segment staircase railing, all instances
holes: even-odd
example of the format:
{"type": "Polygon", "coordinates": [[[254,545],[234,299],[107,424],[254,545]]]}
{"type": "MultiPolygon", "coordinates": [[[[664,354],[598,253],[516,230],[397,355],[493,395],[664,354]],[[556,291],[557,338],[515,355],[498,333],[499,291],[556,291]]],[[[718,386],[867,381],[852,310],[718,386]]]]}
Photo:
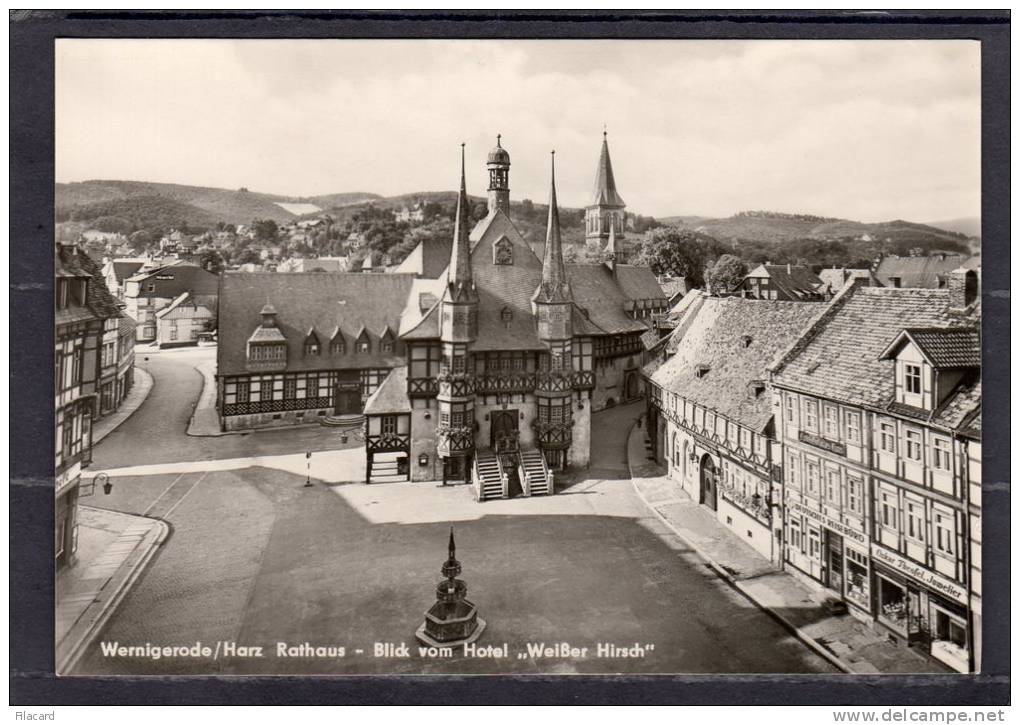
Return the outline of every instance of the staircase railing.
{"type": "Polygon", "coordinates": [[[520,456],[518,466],[518,473],[524,496],[529,497],[531,496],[531,487],[532,483],[530,474],[525,469],[523,461],[523,457],[520,456]]]}
{"type": "Polygon", "coordinates": [[[480,473],[478,466],[478,459],[476,455],[472,467],[472,482],[476,497],[476,501],[483,501],[483,491],[484,481],[480,473]]]}

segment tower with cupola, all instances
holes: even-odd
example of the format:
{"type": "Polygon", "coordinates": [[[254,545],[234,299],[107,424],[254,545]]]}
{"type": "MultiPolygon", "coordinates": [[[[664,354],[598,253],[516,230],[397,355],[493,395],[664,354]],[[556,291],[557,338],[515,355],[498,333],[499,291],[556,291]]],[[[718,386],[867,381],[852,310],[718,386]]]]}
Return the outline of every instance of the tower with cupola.
{"type": "Polygon", "coordinates": [[[487,159],[487,168],[489,176],[488,197],[488,211],[491,215],[498,209],[509,215],[510,211],[509,190],[509,178],[510,158],[508,153],[501,145],[501,135],[497,134],[497,145],[489,153],[487,159]]]}

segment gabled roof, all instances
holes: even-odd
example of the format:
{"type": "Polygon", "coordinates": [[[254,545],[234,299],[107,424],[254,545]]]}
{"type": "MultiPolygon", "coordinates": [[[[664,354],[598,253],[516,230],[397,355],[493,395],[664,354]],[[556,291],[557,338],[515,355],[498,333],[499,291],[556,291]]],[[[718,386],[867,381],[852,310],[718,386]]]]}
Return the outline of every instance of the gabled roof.
{"type": "Polygon", "coordinates": [[[320,331],[335,331],[338,325],[347,339],[355,339],[362,325],[369,330],[396,329],[414,279],[410,274],[367,275],[351,273],[278,274],[264,273],[229,273],[222,276],[219,303],[220,313],[217,374],[224,375],[244,373],[246,368],[246,343],[262,324],[260,310],[269,302],[276,310],[276,328],[288,346],[288,370],[345,369],[372,367],[391,367],[404,361],[400,354],[382,355],[378,345],[373,345],[370,354],[330,355],[327,350],[320,356],[304,356],[303,343],[310,328],[320,331]]]}
{"type": "MultiPolygon", "coordinates": [[[[122,317],[117,299],[108,291],[100,265],[81,249],[70,245],[57,245],[55,256],[55,276],[84,278],[88,279],[85,305],[92,314],[101,319],[112,319],[122,317]]],[[[63,322],[67,315],[61,315],[59,321],[63,322]]]]}
{"type": "Polygon", "coordinates": [[[605,132],[596,171],[592,206],[624,207],[625,203],[617,190],[611,162],[606,134],[605,132]]]}
{"type": "Polygon", "coordinates": [[[903,257],[892,255],[883,257],[875,269],[874,274],[882,285],[892,287],[894,277],[899,279],[899,288],[922,288],[937,289],[945,287],[950,273],[961,266],[971,269],[980,266],[980,257],[970,257],[952,254],[935,254],[928,256],[917,256],[903,257]]]}
{"type": "Polygon", "coordinates": [[[672,301],[678,295],[682,296],[687,294],[690,290],[686,277],[676,277],[659,281],[663,296],[672,301]]]}
{"type": "Polygon", "coordinates": [[[375,415],[411,412],[411,404],[407,394],[407,367],[402,365],[391,369],[385,379],[369,397],[366,402],[364,411],[366,415],[375,415]]]}
{"type": "Polygon", "coordinates": [[[663,388],[758,431],[762,430],[772,418],[771,397],[763,393],[755,397],[748,392],[750,382],[767,379],[769,361],[781,350],[792,343],[824,303],[745,299],[737,297],[720,298],[697,295],[702,300],[700,305],[691,304],[684,331],[676,345],[675,353],[650,376],[652,380],[663,388]],[[708,365],[708,370],[699,376],[694,373],[708,365]]]}
{"type": "Polygon", "coordinates": [[[442,278],[449,264],[452,245],[452,239],[444,237],[438,238],[427,238],[421,241],[401,263],[396,267],[395,272],[414,274],[424,278],[437,279],[442,278]]]}
{"type": "Polygon", "coordinates": [[[944,369],[981,367],[981,350],[980,331],[976,328],[908,328],[900,332],[881,355],[880,359],[889,359],[894,357],[906,342],[912,342],[921,352],[933,367],[944,369]]]}
{"type": "Polygon", "coordinates": [[[763,264],[746,274],[745,279],[765,277],[769,278],[773,286],[786,296],[795,299],[801,299],[822,293],[822,281],[809,267],[796,265],[773,265],[763,264]]]}
{"type": "Polygon", "coordinates": [[[969,349],[975,330],[980,325],[980,306],[975,306],[963,311],[953,309],[948,290],[917,288],[896,288],[848,286],[829,303],[805,333],[774,361],[772,367],[774,384],[852,404],[887,410],[895,396],[894,361],[883,356],[890,344],[905,329],[962,328],[966,331],[953,340],[964,341],[969,349]]]}
{"type": "Polygon", "coordinates": [[[877,287],[879,284],[873,277],[871,270],[867,269],[862,269],[840,268],[833,267],[824,269],[819,272],[818,277],[823,285],[823,290],[833,294],[839,291],[846,284],[849,279],[865,279],[872,280],[877,287]]]}
{"type": "Polygon", "coordinates": [[[612,270],[601,264],[566,265],[567,277],[570,283],[575,303],[604,334],[616,334],[630,332],[643,332],[649,327],[643,322],[628,315],[626,311],[627,304],[637,299],[662,297],[662,292],[654,276],[648,268],[632,267],[625,265],[616,265],[616,278],[612,270]],[[627,292],[638,295],[638,297],[629,296],[627,292]]]}

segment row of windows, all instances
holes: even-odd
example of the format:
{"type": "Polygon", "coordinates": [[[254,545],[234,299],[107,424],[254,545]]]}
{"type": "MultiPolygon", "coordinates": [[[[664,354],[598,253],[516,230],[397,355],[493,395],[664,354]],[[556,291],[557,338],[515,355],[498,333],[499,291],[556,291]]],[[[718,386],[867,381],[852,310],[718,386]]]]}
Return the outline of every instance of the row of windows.
{"type": "Polygon", "coordinates": [[[952,511],[899,491],[882,489],[879,494],[879,504],[877,513],[878,525],[892,532],[902,532],[906,538],[918,544],[924,545],[930,538],[930,543],[936,552],[946,556],[954,556],[956,547],[956,516],[952,511]]]}
{"type": "MultiPolygon", "coordinates": [[[[355,341],[354,346],[355,354],[372,354],[372,344],[369,339],[362,337],[355,341]]],[[[305,342],[303,351],[306,356],[322,355],[322,345],[317,341],[311,340],[305,342]]],[[[346,355],[347,345],[343,340],[337,339],[329,343],[329,355],[346,355]]],[[[388,337],[379,342],[379,353],[385,355],[394,353],[395,347],[394,341],[388,337]]]]}
{"type": "Polygon", "coordinates": [[[835,508],[846,509],[850,512],[859,516],[864,515],[864,486],[862,477],[849,471],[845,474],[845,486],[842,469],[829,466],[822,467],[821,460],[805,456],[803,462],[797,453],[791,451],[787,453],[784,481],[791,488],[803,490],[812,497],[821,499],[826,505],[835,508]]]}
{"type": "Polygon", "coordinates": [[[491,374],[532,373],[536,371],[592,370],[592,341],[586,338],[564,348],[546,353],[537,353],[526,351],[508,351],[468,354],[466,346],[448,344],[441,355],[439,345],[412,345],[410,349],[410,378],[434,377],[439,371],[441,361],[443,367],[453,373],[491,374]]]}
{"type": "Polygon", "coordinates": [[[688,426],[713,432],[728,442],[730,448],[734,450],[740,448],[747,452],[762,455],[766,453],[767,440],[749,429],[690,401],[673,392],[660,392],[658,396],[660,404],[673,411],[688,426]]]}
{"type": "MultiPolygon", "coordinates": [[[[309,398],[332,398],[338,378],[336,373],[318,372],[280,375],[256,375],[245,378],[235,378],[226,380],[224,384],[224,404],[289,400],[297,400],[309,398]]],[[[360,371],[358,380],[362,396],[371,395],[389,373],[389,369],[366,369],[360,371]]]]}
{"type": "MultiPolygon", "coordinates": [[[[796,427],[799,418],[802,429],[819,434],[828,439],[858,445],[862,445],[861,414],[857,411],[843,410],[841,427],[840,405],[821,403],[821,418],[819,422],[819,401],[805,397],[801,399],[799,409],[797,396],[785,393],[785,420],[796,427]]],[[[888,419],[879,421],[877,433],[877,447],[880,452],[896,455],[901,451],[906,460],[924,463],[924,437],[922,429],[903,426],[903,438],[899,437],[896,421],[888,419]]],[[[949,438],[932,435],[931,439],[930,466],[939,471],[948,472],[952,470],[952,446],[949,438]]]]}

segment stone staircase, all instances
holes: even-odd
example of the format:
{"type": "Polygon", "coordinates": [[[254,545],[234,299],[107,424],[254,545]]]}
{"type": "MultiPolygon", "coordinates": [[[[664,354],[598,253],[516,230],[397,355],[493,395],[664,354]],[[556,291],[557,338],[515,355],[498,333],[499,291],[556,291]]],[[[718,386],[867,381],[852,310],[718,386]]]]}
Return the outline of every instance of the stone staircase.
{"type": "Polygon", "coordinates": [[[489,450],[481,450],[476,453],[473,472],[473,478],[477,497],[479,501],[504,497],[506,479],[498,458],[495,453],[489,450]]]}
{"type": "Polygon", "coordinates": [[[520,455],[522,475],[522,479],[525,495],[548,495],[554,492],[553,476],[547,465],[544,457],[538,449],[521,449],[520,455]]]}
{"type": "Polygon", "coordinates": [[[385,483],[402,482],[410,480],[408,473],[399,471],[398,458],[404,455],[400,453],[379,453],[374,455],[373,459],[367,472],[367,478],[372,483],[385,483]]]}

